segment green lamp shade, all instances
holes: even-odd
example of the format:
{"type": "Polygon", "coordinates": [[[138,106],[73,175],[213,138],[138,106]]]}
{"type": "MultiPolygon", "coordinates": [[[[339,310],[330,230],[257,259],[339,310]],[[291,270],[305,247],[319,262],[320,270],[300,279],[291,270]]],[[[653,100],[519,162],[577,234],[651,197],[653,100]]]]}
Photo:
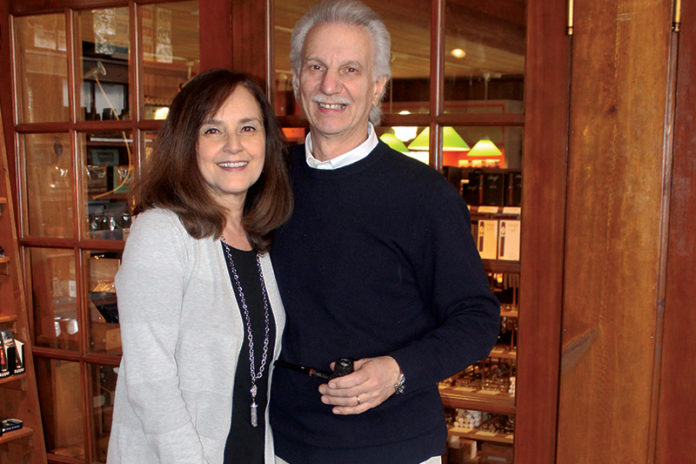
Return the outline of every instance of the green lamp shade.
{"type": "Polygon", "coordinates": [[[395,150],[399,152],[405,153],[409,152],[409,151],[405,144],[394,135],[395,134],[384,132],[379,138],[390,147],[395,150]]]}
{"type": "MultiPolygon", "coordinates": [[[[445,126],[443,129],[443,151],[465,151],[469,150],[469,146],[455,130],[452,126],[445,126]]],[[[427,127],[407,146],[411,150],[429,150],[429,127],[427,127]]]]}
{"type": "Polygon", "coordinates": [[[494,143],[488,138],[483,138],[478,141],[472,148],[469,152],[467,156],[476,157],[498,157],[502,155],[502,153],[494,143]]]}
{"type": "Polygon", "coordinates": [[[429,150],[429,127],[426,127],[421,133],[417,135],[415,139],[408,145],[408,150],[429,150]]]}

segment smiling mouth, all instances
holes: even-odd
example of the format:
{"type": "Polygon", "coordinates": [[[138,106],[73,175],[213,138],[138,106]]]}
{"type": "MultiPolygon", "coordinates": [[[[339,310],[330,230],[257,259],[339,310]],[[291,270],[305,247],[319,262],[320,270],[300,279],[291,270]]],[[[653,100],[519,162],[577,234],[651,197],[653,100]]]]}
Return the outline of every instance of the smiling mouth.
{"type": "Polygon", "coordinates": [[[218,163],[218,166],[225,168],[238,168],[246,166],[248,163],[248,161],[236,161],[234,162],[224,162],[218,163]]]}
{"type": "Polygon", "coordinates": [[[346,104],[334,103],[324,103],[318,102],[319,107],[324,109],[335,110],[339,110],[343,109],[347,106],[346,104]]]}

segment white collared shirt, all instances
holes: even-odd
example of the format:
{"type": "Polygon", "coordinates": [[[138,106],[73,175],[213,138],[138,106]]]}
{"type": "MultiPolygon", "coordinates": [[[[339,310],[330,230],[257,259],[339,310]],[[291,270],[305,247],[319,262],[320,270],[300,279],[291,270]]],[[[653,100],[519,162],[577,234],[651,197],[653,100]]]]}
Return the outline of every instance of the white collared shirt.
{"type": "Polygon", "coordinates": [[[305,149],[306,161],[309,167],[317,169],[328,170],[332,170],[347,166],[361,160],[369,155],[378,144],[378,140],[376,133],[372,124],[368,122],[368,136],[366,140],[355,148],[341,155],[326,161],[321,161],[312,156],[313,148],[311,136],[311,132],[305,137],[305,149]]]}

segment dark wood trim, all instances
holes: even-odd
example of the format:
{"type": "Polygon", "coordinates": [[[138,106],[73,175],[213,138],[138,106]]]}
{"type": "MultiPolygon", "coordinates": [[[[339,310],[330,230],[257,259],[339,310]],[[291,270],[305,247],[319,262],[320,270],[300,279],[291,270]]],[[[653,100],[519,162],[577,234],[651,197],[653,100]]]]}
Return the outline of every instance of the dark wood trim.
{"type": "Polygon", "coordinates": [[[275,61],[274,56],[274,21],[273,8],[274,0],[265,0],[264,30],[265,38],[264,42],[265,46],[265,90],[271,106],[274,109],[275,87],[275,76],[274,65],[275,61]]]}
{"type": "Polygon", "coordinates": [[[674,127],[676,98],[676,85],[679,43],[678,33],[672,31],[667,66],[667,81],[666,102],[664,126],[664,141],[661,155],[662,161],[662,194],[660,215],[659,254],[659,267],[656,284],[657,288],[653,364],[652,382],[650,388],[651,395],[650,402],[650,413],[648,423],[648,463],[652,464],[657,448],[657,424],[660,412],[659,408],[660,388],[662,381],[662,363],[664,339],[664,318],[667,271],[667,260],[669,253],[669,230],[672,175],[674,148],[674,133],[669,129],[674,127]]]}
{"type": "MultiPolygon", "coordinates": [[[[655,365],[655,353],[661,349],[655,336],[659,329],[660,312],[659,277],[662,248],[661,227],[666,164],[665,143],[671,129],[667,124],[668,64],[670,51],[671,3],[625,0],[609,3],[602,0],[577,1],[572,46],[572,70],[570,100],[569,148],[565,238],[561,371],[558,407],[557,462],[602,462],[616,457],[623,462],[644,462],[651,447],[650,420],[654,408],[653,375],[660,368],[655,365]]],[[[547,268],[544,278],[554,272],[547,268]]]]}
{"type": "Polygon", "coordinates": [[[557,412],[560,366],[561,321],[564,277],[563,268],[564,261],[569,102],[570,56],[570,40],[564,33],[566,2],[562,0],[530,0],[527,4],[527,48],[525,86],[525,123],[523,167],[521,270],[518,366],[516,393],[517,408],[514,457],[518,463],[551,464],[555,462],[557,412]]]}
{"type": "Polygon", "coordinates": [[[688,419],[696,415],[696,377],[688,374],[690,367],[696,365],[696,313],[693,302],[693,270],[696,266],[696,202],[696,163],[696,120],[693,116],[696,103],[696,27],[696,4],[692,2],[682,2],[682,25],[690,25],[681,29],[679,41],[673,164],[671,190],[664,314],[661,377],[657,430],[657,442],[654,456],[647,456],[652,462],[663,463],[684,461],[685,457],[696,455],[696,421],[688,419]]]}
{"type": "Polygon", "coordinates": [[[433,117],[439,116],[443,112],[444,96],[444,83],[443,79],[444,71],[444,28],[445,20],[444,16],[445,4],[445,0],[434,0],[432,3],[430,57],[430,113],[431,117],[428,125],[430,129],[429,146],[430,157],[429,164],[436,169],[441,169],[443,156],[439,147],[442,147],[441,133],[439,129],[440,125],[433,117]]]}
{"type": "Polygon", "coordinates": [[[232,1],[206,0],[199,0],[199,37],[200,49],[199,54],[201,71],[219,67],[224,68],[230,68],[233,62],[232,53],[233,44],[232,27],[232,1]]]}
{"type": "MultiPolygon", "coordinates": [[[[12,64],[12,58],[13,36],[12,25],[7,2],[0,2],[0,69],[4,70],[0,75],[0,111],[4,116],[2,119],[2,128],[5,136],[2,142],[5,143],[7,157],[7,161],[11,182],[10,188],[15,199],[19,200],[18,193],[16,187],[17,183],[14,175],[17,171],[15,161],[15,140],[13,128],[15,119],[13,101],[14,90],[13,81],[14,72],[12,64]]],[[[17,219],[17,210],[19,201],[15,201],[13,213],[17,219]]],[[[21,222],[16,221],[18,225],[21,222]]]]}
{"type": "Polygon", "coordinates": [[[265,42],[267,35],[267,6],[269,5],[266,1],[230,0],[232,11],[232,40],[231,44],[232,54],[232,67],[236,70],[247,73],[254,77],[262,88],[266,87],[267,78],[266,73],[269,68],[268,59],[269,53],[267,49],[269,45],[265,42]]]}
{"type": "MultiPolygon", "coordinates": [[[[67,8],[78,10],[101,8],[120,7],[128,7],[130,3],[128,0],[9,0],[9,12],[14,15],[29,15],[55,13],[62,13],[67,8]]],[[[165,3],[172,0],[138,0],[137,4],[148,4],[165,3]]]]}

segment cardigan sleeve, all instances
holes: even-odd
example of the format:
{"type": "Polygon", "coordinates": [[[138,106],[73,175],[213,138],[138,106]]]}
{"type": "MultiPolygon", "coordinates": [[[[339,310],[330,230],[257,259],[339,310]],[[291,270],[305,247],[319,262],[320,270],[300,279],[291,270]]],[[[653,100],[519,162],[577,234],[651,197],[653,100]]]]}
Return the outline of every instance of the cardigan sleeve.
{"type": "Polygon", "coordinates": [[[406,377],[406,391],[427,387],[464,369],[469,365],[487,356],[494,345],[499,331],[499,302],[491,292],[486,274],[472,236],[470,216],[465,203],[449,184],[438,182],[424,198],[425,205],[419,209],[423,212],[420,230],[426,233],[421,233],[413,247],[415,270],[419,286],[427,307],[433,312],[437,326],[419,339],[389,354],[395,358],[406,377]]]}
{"type": "Polygon", "coordinates": [[[123,353],[120,376],[125,376],[125,384],[128,401],[140,421],[151,448],[159,457],[159,462],[170,464],[206,463],[202,443],[193,425],[191,416],[185,405],[179,385],[179,379],[175,357],[189,257],[186,245],[187,234],[175,214],[159,210],[149,210],[136,217],[125,247],[121,266],[115,278],[118,301],[123,353]]]}

